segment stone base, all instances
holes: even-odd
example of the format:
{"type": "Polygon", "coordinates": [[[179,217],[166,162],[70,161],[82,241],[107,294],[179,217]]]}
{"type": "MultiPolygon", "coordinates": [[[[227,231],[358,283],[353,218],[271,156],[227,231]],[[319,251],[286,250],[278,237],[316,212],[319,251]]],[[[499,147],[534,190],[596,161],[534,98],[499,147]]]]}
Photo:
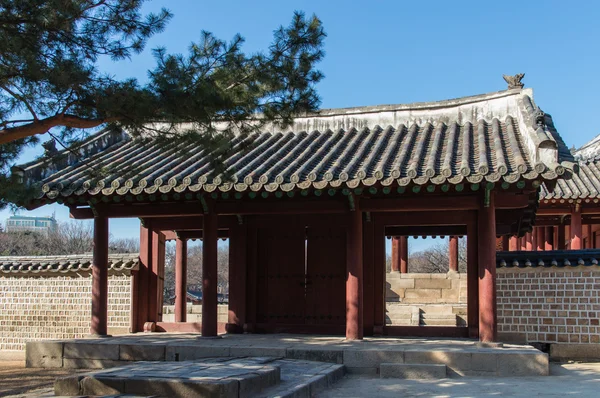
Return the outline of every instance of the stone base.
{"type": "Polygon", "coordinates": [[[382,338],[370,337],[360,341],[346,341],[341,337],[275,334],[265,335],[225,335],[219,339],[198,339],[196,334],[158,334],[119,336],[111,339],[34,342],[27,344],[27,367],[61,367],[90,369],[126,365],[134,361],[158,361],[173,362],[198,360],[211,357],[274,357],[344,365],[349,373],[378,374],[382,363],[414,364],[435,364],[447,366],[449,376],[544,376],[549,374],[549,362],[548,355],[530,346],[505,344],[501,347],[480,346],[477,341],[465,339],[437,339],[382,338]]]}
{"type": "Polygon", "coordinates": [[[100,371],[58,379],[55,383],[55,395],[59,396],[70,395],[88,395],[92,396],[122,394],[133,394],[158,396],[185,397],[195,396],[229,398],[248,397],[253,396],[266,388],[276,385],[280,380],[280,371],[279,367],[267,365],[272,359],[251,358],[243,360],[225,362],[217,360],[188,362],[184,364],[177,363],[149,362],[140,363],[123,366],[117,369],[100,371]]]}
{"type": "Polygon", "coordinates": [[[380,366],[380,378],[421,379],[441,379],[447,377],[447,370],[446,365],[436,364],[407,364],[383,363],[380,366]]]}

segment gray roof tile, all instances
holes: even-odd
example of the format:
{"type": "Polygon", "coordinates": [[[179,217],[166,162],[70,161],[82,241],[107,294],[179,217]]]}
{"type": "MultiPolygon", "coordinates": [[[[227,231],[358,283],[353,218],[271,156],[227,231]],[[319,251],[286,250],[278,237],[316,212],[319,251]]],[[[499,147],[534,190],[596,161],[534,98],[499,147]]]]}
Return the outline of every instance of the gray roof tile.
{"type": "Polygon", "coordinates": [[[69,156],[57,162],[39,161],[20,166],[27,181],[42,184],[40,196],[51,201],[74,195],[121,195],[156,194],[172,192],[253,191],[290,191],[295,189],[369,186],[373,185],[450,184],[506,181],[512,183],[522,179],[556,179],[572,165],[573,159],[556,131],[549,115],[543,115],[545,123],[535,118],[541,111],[533,103],[530,90],[512,90],[502,92],[435,103],[327,110],[297,119],[288,132],[269,127],[262,132],[236,138],[233,149],[224,161],[225,167],[233,176],[233,181],[226,180],[211,167],[209,154],[187,142],[174,141],[161,146],[153,139],[135,139],[126,134],[105,131],[88,140],[80,151],[85,155],[82,161],[69,156]],[[89,168],[108,170],[108,175],[97,181],[90,178],[89,168]],[[137,170],[134,176],[124,175],[124,170],[137,170]],[[542,147],[551,149],[541,156],[542,147]]]}
{"type": "MultiPolygon", "coordinates": [[[[0,256],[0,274],[45,274],[58,273],[81,272],[90,272],[92,265],[92,254],[83,254],[81,255],[32,256],[0,256]]],[[[139,269],[139,254],[110,254],[108,260],[108,267],[110,271],[119,272],[125,272],[139,269]]]]}

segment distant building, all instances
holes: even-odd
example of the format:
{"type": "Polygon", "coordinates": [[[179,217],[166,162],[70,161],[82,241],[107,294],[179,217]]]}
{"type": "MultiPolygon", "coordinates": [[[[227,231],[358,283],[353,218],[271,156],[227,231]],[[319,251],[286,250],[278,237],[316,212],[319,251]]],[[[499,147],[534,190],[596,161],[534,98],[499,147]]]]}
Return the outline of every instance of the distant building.
{"type": "Polygon", "coordinates": [[[38,217],[14,215],[10,217],[6,220],[6,232],[14,232],[29,231],[46,233],[56,229],[58,225],[54,216],[44,216],[38,217]]]}

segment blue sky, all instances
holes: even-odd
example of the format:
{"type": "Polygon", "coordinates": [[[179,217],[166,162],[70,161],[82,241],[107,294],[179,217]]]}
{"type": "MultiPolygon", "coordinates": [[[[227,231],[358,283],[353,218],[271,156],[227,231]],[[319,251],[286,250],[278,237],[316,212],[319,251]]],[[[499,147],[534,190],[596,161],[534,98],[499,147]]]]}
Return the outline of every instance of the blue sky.
{"type": "MultiPolygon", "coordinates": [[[[533,87],[537,104],[554,118],[555,125],[568,146],[580,146],[600,133],[593,117],[599,105],[600,81],[598,77],[600,30],[597,18],[600,13],[600,3],[591,1],[497,2],[465,1],[377,1],[365,2],[333,1],[233,1],[153,0],[145,8],[152,11],[167,6],[175,15],[164,32],[151,39],[145,52],[129,61],[115,63],[102,61],[103,70],[118,77],[134,77],[145,81],[147,70],[154,66],[150,48],[165,46],[169,52],[186,52],[191,41],[197,41],[201,30],[212,31],[218,38],[229,39],[239,31],[246,39],[245,50],[252,52],[267,48],[275,28],[290,21],[294,10],[314,13],[322,20],[328,36],[325,42],[326,57],[320,66],[326,77],[318,86],[324,108],[440,100],[501,90],[507,88],[501,74],[527,73],[524,79],[525,87],[533,87]]],[[[135,220],[111,220],[111,232],[118,237],[138,236],[139,227],[135,220]]],[[[59,219],[68,219],[68,212],[62,205],[38,209],[35,214],[50,214],[55,210],[59,219]]],[[[31,149],[22,157],[25,162],[41,152],[31,149]]],[[[0,211],[0,220],[4,220],[9,214],[0,211]]]]}

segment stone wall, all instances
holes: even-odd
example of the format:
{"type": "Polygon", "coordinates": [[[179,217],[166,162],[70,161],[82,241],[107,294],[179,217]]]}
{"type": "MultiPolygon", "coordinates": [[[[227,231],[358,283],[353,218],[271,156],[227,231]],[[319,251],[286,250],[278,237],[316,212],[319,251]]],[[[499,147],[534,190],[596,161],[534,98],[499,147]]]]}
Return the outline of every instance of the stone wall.
{"type": "Polygon", "coordinates": [[[420,273],[409,273],[403,274],[396,272],[386,274],[386,324],[397,326],[462,326],[466,325],[467,282],[466,275],[453,272],[436,274],[420,273]]]}
{"type": "MultiPolygon", "coordinates": [[[[193,305],[188,302],[187,309],[186,322],[192,322],[201,323],[202,319],[202,305],[193,305]]],[[[175,322],[174,309],[174,305],[169,305],[167,306],[163,306],[162,322],[175,322]]],[[[227,323],[228,321],[228,304],[218,304],[218,322],[227,323]]]]}
{"type": "MultiPolygon", "coordinates": [[[[89,333],[91,312],[91,275],[68,273],[59,275],[46,273],[42,276],[20,275],[0,275],[0,350],[24,350],[26,342],[47,339],[66,339],[83,337],[89,333]]],[[[109,294],[108,323],[110,334],[128,333],[130,324],[131,287],[130,274],[110,274],[108,290],[109,294]]]]}
{"type": "Polygon", "coordinates": [[[600,306],[600,267],[579,266],[560,268],[556,267],[548,268],[498,268],[497,273],[497,286],[499,337],[505,341],[536,343],[546,343],[550,345],[551,357],[600,358],[600,328],[599,324],[600,306]]]}

